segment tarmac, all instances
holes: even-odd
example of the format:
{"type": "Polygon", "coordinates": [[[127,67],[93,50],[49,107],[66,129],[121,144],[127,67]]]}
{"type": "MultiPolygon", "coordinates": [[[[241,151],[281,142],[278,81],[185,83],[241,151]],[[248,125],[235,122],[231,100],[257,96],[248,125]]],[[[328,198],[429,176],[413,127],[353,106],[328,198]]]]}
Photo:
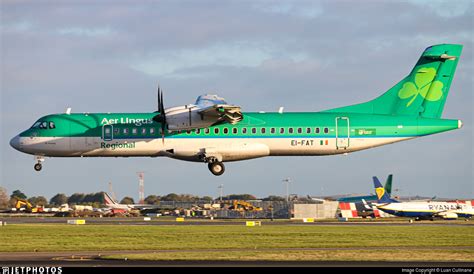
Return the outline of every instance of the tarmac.
{"type": "Polygon", "coordinates": [[[352,226],[385,226],[389,225],[406,226],[474,226],[474,222],[466,221],[467,222],[441,221],[416,221],[411,223],[406,220],[395,220],[383,221],[368,219],[357,221],[350,221],[346,222],[340,221],[315,220],[315,222],[304,223],[300,220],[277,220],[273,221],[269,220],[237,219],[217,219],[211,220],[209,219],[187,218],[182,222],[177,222],[172,218],[164,217],[153,218],[149,221],[145,221],[143,217],[126,217],[122,218],[112,217],[87,217],[85,218],[77,217],[14,217],[8,216],[4,217],[0,214],[0,221],[9,224],[64,224],[69,220],[85,220],[86,224],[109,225],[157,225],[159,226],[174,225],[186,226],[191,225],[214,225],[218,226],[229,225],[243,225],[247,221],[260,221],[266,226],[270,225],[283,226],[338,226],[343,225],[352,226]]]}
{"type": "MultiPolygon", "coordinates": [[[[342,267],[440,267],[449,268],[453,267],[474,268],[474,262],[451,262],[447,261],[433,262],[401,262],[393,261],[389,262],[381,261],[312,261],[208,261],[158,261],[136,260],[119,260],[101,259],[102,256],[118,254],[137,254],[154,252],[149,250],[145,251],[96,251],[54,252],[14,252],[8,253],[0,252],[0,266],[4,267],[19,266],[44,266],[83,267],[190,267],[342,267]]],[[[155,250],[155,252],[181,252],[184,250],[155,250]]],[[[192,252],[205,252],[208,250],[192,250],[192,252]]],[[[323,247],[310,250],[325,250],[323,247]]],[[[456,247],[446,247],[453,250],[456,247]]]]}

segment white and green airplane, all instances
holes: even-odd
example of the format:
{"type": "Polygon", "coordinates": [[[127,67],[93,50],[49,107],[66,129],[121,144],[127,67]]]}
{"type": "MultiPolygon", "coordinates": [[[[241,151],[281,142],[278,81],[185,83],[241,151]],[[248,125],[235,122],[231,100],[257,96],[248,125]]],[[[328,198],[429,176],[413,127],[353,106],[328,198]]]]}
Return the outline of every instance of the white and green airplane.
{"type": "Polygon", "coordinates": [[[40,171],[45,157],[153,157],[164,156],[181,160],[207,163],[210,170],[214,175],[224,174],[224,162],[245,160],[268,156],[313,156],[343,154],[460,128],[462,124],[461,120],[441,119],[441,117],[462,49],[462,45],[443,44],[427,47],[409,75],[379,97],[367,102],[319,112],[270,113],[250,112],[242,113],[240,107],[227,104],[225,100],[215,95],[198,96],[197,103],[164,109],[163,95],[158,87],[158,111],[145,113],[70,113],[70,109],[63,114],[54,114],[41,117],[31,127],[13,138],[10,142],[11,146],[22,152],[35,155],[35,170],[40,171]]]}

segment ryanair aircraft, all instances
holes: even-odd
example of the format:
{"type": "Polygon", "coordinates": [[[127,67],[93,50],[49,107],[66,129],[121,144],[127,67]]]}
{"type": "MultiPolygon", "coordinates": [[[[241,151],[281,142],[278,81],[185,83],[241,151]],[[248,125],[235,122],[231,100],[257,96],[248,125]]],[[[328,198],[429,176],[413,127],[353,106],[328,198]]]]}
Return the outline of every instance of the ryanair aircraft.
{"type": "Polygon", "coordinates": [[[433,201],[415,202],[399,202],[390,198],[377,177],[373,177],[374,185],[378,200],[376,204],[371,204],[384,212],[397,216],[414,218],[417,220],[427,219],[432,220],[436,218],[451,220],[459,217],[469,219],[474,215],[474,209],[471,201],[463,202],[455,201],[457,202],[437,202],[433,201]]]}
{"type": "Polygon", "coordinates": [[[461,128],[462,124],[460,120],[442,119],[441,117],[462,49],[462,45],[444,44],[427,47],[409,75],[376,99],[364,103],[318,112],[273,113],[243,112],[239,106],[231,105],[216,95],[199,96],[196,103],[164,109],[163,94],[158,87],[158,111],[145,113],[70,113],[70,108],[65,114],[52,114],[40,118],[29,128],[13,138],[10,142],[11,146],[22,152],[34,155],[36,159],[35,170],[40,171],[45,157],[153,157],[164,156],[181,160],[205,163],[214,175],[224,174],[224,162],[245,160],[269,156],[312,156],[344,154],[415,138],[461,128]]]}

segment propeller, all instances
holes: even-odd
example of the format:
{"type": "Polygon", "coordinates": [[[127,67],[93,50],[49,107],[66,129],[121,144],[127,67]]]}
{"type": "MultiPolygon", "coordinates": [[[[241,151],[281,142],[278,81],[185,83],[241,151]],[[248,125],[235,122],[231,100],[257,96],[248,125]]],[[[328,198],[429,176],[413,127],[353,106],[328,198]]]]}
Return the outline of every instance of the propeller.
{"type": "Polygon", "coordinates": [[[164,141],[165,131],[167,126],[166,117],[163,100],[163,93],[159,86],[158,85],[157,93],[158,103],[157,101],[158,106],[158,110],[159,114],[158,114],[151,119],[154,119],[152,120],[161,124],[161,129],[162,141],[164,145],[164,141]]]}

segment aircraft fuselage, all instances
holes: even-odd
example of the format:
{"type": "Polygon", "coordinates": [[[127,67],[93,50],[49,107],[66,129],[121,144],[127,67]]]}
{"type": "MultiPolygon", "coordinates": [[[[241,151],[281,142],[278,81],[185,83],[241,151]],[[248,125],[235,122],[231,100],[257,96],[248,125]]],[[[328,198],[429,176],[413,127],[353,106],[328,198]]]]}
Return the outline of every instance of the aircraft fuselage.
{"type": "Polygon", "coordinates": [[[223,162],[242,160],[268,156],[315,156],[348,153],[423,136],[459,128],[462,123],[458,120],[436,119],[412,117],[345,113],[245,113],[243,121],[235,125],[225,123],[207,128],[184,131],[166,131],[162,139],[160,124],[152,120],[154,113],[92,113],[90,114],[55,114],[40,118],[33,127],[23,132],[11,140],[11,145],[19,151],[39,156],[62,157],[144,157],[166,156],[182,160],[202,162],[202,154],[213,155],[223,162]]]}

